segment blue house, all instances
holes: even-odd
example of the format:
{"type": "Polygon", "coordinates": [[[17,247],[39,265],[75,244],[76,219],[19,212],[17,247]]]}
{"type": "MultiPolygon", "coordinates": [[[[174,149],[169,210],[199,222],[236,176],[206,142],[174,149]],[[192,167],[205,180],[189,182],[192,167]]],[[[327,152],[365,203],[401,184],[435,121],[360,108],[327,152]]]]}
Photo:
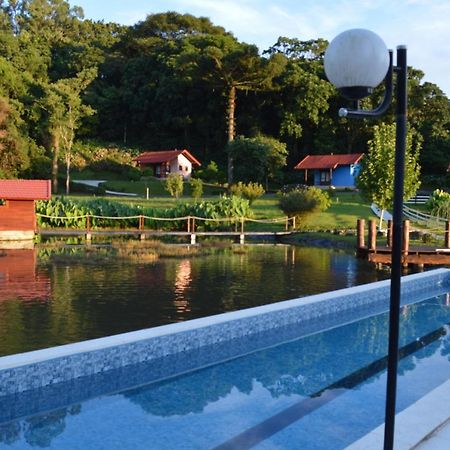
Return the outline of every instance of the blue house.
{"type": "Polygon", "coordinates": [[[313,184],[316,186],[331,186],[342,188],[354,188],[356,185],[356,179],[360,171],[360,161],[365,154],[361,153],[356,154],[324,155],[308,155],[295,166],[294,169],[305,171],[305,184],[307,184],[309,170],[313,172],[313,184]]]}

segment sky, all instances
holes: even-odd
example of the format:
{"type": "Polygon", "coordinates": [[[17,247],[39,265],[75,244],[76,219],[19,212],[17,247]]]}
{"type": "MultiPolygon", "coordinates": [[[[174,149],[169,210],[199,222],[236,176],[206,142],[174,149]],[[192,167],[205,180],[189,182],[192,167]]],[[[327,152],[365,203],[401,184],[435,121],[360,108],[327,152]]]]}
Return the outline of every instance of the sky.
{"type": "Polygon", "coordinates": [[[215,25],[219,25],[230,31],[241,41],[257,45],[262,51],[275,43],[280,35],[305,40],[317,38],[324,38],[330,41],[340,32],[353,28],[367,28],[380,35],[388,47],[394,49],[399,45],[408,45],[408,64],[425,72],[425,80],[436,84],[450,97],[450,0],[127,0],[68,0],[72,6],[81,6],[87,19],[110,21],[128,25],[132,25],[145,19],[148,14],[170,11],[208,17],[215,25]]]}

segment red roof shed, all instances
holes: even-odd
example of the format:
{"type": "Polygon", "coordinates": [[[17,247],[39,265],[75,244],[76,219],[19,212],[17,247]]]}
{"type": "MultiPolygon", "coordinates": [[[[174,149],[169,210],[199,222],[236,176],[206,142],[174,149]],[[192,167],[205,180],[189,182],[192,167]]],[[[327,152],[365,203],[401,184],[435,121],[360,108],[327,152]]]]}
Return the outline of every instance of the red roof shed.
{"type": "Polygon", "coordinates": [[[2,200],[0,207],[0,240],[9,240],[32,239],[36,228],[35,200],[47,200],[51,198],[51,184],[50,180],[0,180],[0,200],[2,200]]]}

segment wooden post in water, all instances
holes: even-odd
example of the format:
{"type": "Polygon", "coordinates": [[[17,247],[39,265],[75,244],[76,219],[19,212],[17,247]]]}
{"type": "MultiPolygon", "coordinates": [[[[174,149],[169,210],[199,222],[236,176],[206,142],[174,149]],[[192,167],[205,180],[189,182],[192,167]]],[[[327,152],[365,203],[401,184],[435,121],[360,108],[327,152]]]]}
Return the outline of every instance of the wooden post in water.
{"type": "Polygon", "coordinates": [[[365,245],[365,220],[363,219],[358,219],[357,222],[357,248],[358,250],[362,249],[365,245]]]}
{"type": "Polygon", "coordinates": [[[403,258],[403,267],[407,269],[408,265],[407,258],[409,250],[409,239],[410,227],[410,223],[409,219],[404,221],[403,230],[403,238],[402,242],[403,258]]]}
{"type": "Polygon", "coordinates": [[[450,248],[450,221],[446,221],[445,236],[445,246],[446,248],[450,248]]]}
{"type": "Polygon", "coordinates": [[[392,248],[392,244],[393,228],[393,224],[392,220],[388,220],[387,231],[387,246],[390,248],[392,248]]]}
{"type": "Polygon", "coordinates": [[[376,221],[374,220],[369,220],[368,225],[369,223],[368,236],[368,249],[371,250],[375,251],[376,249],[376,238],[377,234],[376,227],[376,221]]]}

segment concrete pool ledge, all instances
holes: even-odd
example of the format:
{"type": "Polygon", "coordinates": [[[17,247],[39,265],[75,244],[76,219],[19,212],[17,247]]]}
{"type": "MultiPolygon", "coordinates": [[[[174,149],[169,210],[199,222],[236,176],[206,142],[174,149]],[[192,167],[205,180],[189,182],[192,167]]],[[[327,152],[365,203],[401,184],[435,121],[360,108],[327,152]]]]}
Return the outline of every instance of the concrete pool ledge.
{"type": "MultiPolygon", "coordinates": [[[[439,386],[410,406],[396,415],[394,446],[395,450],[426,450],[428,439],[436,433],[438,437],[440,429],[448,423],[450,419],[450,380],[439,386]]],[[[346,450],[356,450],[379,449],[383,449],[384,433],[384,423],[351,445],[346,448],[346,450]]]]}
{"type": "MultiPolygon", "coordinates": [[[[146,362],[156,361],[219,344],[226,350],[221,354],[211,354],[201,359],[202,364],[211,364],[255,350],[258,345],[275,345],[284,340],[317,332],[386,311],[388,307],[390,280],[377,282],[271,304],[168,325],[25,353],[0,357],[0,396],[18,393],[146,362]],[[272,335],[270,339],[260,337],[268,332],[272,335]],[[242,346],[238,341],[246,341],[242,346]]],[[[432,271],[402,277],[402,302],[410,303],[450,291],[450,269],[437,269],[432,271]]]]}

